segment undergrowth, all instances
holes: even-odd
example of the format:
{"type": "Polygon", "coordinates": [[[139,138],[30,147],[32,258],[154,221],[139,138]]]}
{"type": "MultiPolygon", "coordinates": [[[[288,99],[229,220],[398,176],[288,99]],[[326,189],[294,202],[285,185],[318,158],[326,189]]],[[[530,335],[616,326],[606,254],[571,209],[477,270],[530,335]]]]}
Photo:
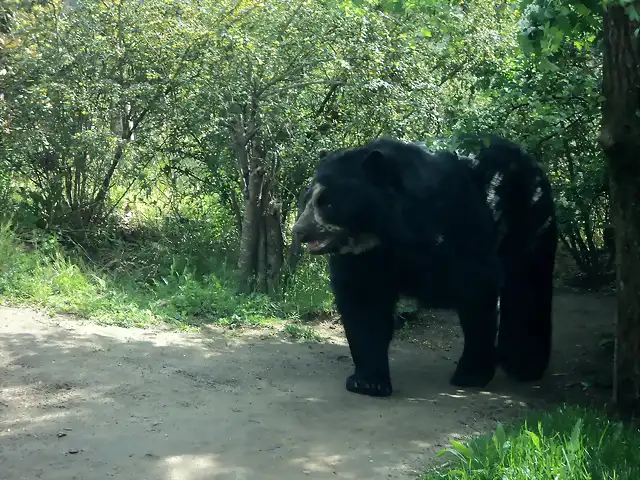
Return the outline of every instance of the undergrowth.
{"type": "Polygon", "coordinates": [[[466,443],[451,441],[451,446],[439,454],[452,456],[452,461],[425,474],[421,480],[445,479],[450,480],[547,480],[634,480],[640,478],[640,433],[637,429],[613,421],[594,411],[575,407],[565,407],[552,412],[530,414],[522,423],[504,427],[499,424],[493,434],[479,436],[466,443]]]}
{"type": "Polygon", "coordinates": [[[285,326],[285,332],[294,340],[304,340],[309,341],[309,340],[318,342],[322,341],[322,337],[310,326],[304,325],[297,323],[290,323],[285,326]]]}
{"type": "Polygon", "coordinates": [[[155,246],[147,244],[143,249],[137,244],[128,248],[124,241],[113,248],[100,250],[90,258],[75,251],[64,249],[54,235],[32,235],[27,239],[19,237],[6,222],[0,225],[0,302],[7,304],[24,304],[42,307],[52,312],[73,314],[102,323],[130,327],[165,322],[180,328],[186,328],[208,323],[252,325],[288,319],[300,319],[311,312],[331,308],[331,297],[322,276],[321,266],[314,264],[304,265],[284,301],[277,302],[262,294],[236,295],[233,283],[221,265],[218,272],[198,268],[197,260],[165,242],[158,241],[155,246]]]}

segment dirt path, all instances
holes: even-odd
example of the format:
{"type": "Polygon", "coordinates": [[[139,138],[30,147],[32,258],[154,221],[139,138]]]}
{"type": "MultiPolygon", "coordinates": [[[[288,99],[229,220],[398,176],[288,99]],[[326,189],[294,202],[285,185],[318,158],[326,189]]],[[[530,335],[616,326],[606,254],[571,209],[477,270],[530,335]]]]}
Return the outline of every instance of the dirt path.
{"type": "Polygon", "coordinates": [[[461,346],[455,318],[440,314],[393,342],[392,365],[395,392],[391,398],[375,399],[347,393],[342,385],[352,366],[340,329],[321,324],[318,330],[333,337],[325,344],[287,342],[285,335],[266,332],[228,336],[211,329],[198,334],[106,327],[64,318],[51,318],[26,309],[0,308],[0,480],[45,479],[100,479],[105,478],[158,480],[342,478],[346,479],[413,478],[449,439],[495,427],[495,420],[505,420],[521,408],[521,402],[542,402],[552,392],[565,392],[578,385],[578,391],[590,389],[582,381],[585,355],[593,359],[600,333],[611,327],[613,300],[562,294],[556,303],[556,352],[552,372],[541,386],[512,386],[499,374],[488,392],[460,392],[447,385],[461,346]]]}

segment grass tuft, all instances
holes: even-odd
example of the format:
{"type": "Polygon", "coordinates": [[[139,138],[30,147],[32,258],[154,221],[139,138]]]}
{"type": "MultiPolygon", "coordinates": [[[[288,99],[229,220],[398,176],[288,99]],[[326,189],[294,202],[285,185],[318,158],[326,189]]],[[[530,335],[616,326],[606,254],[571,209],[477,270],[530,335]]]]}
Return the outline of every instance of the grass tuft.
{"type": "Polygon", "coordinates": [[[532,414],[520,424],[507,427],[498,424],[494,434],[478,436],[465,444],[451,440],[451,446],[438,454],[454,457],[452,461],[425,474],[423,480],[445,479],[450,480],[522,480],[541,479],[574,480],[627,480],[640,479],[640,434],[638,430],[613,421],[594,411],[575,407],[565,407],[552,412],[532,414]]]}
{"type": "Polygon", "coordinates": [[[290,323],[285,326],[285,331],[291,339],[295,340],[312,341],[321,342],[322,338],[312,327],[304,325],[297,323],[290,323]]]}

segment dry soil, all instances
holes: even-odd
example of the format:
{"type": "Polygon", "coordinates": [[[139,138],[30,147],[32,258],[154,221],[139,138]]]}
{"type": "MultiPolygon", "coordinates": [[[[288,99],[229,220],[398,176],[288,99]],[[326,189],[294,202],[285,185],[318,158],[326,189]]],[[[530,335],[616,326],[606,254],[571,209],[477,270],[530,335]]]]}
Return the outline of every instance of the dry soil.
{"type": "Polygon", "coordinates": [[[612,330],[614,299],[565,293],[557,296],[554,358],[548,377],[538,385],[513,385],[500,373],[486,391],[459,391],[447,384],[462,345],[455,316],[436,312],[397,336],[390,351],[395,392],[390,398],[376,399],[348,393],[343,384],[352,367],[340,325],[326,321],[315,326],[325,338],[324,343],[292,342],[281,328],[228,332],[208,327],[197,333],[172,332],[158,328],[126,329],[61,317],[53,317],[28,309],[0,307],[0,479],[116,479],[177,480],[224,479],[413,479],[451,439],[494,428],[497,421],[507,421],[523,409],[569,399],[584,399],[608,386],[598,384],[608,368],[601,335],[612,330]]]}

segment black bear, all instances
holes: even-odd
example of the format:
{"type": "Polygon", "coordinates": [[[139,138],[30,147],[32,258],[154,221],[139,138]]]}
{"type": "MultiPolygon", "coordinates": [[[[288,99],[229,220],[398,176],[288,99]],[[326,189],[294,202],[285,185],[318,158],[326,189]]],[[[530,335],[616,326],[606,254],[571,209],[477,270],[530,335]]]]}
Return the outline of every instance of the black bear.
{"type": "Polygon", "coordinates": [[[374,396],[390,396],[392,389],[387,351],[393,335],[395,307],[400,295],[416,299],[423,308],[451,309],[457,311],[464,335],[464,349],[450,383],[462,387],[483,387],[492,380],[497,364],[510,376],[523,381],[539,380],[548,367],[551,345],[552,276],[558,239],[555,208],[547,175],[535,159],[515,144],[495,136],[473,159],[448,152],[430,153],[418,145],[387,138],[377,139],[361,147],[324,152],[293,229],[312,255],[328,254],[330,281],[356,371],[346,379],[346,389],[352,392],[374,396]]]}

